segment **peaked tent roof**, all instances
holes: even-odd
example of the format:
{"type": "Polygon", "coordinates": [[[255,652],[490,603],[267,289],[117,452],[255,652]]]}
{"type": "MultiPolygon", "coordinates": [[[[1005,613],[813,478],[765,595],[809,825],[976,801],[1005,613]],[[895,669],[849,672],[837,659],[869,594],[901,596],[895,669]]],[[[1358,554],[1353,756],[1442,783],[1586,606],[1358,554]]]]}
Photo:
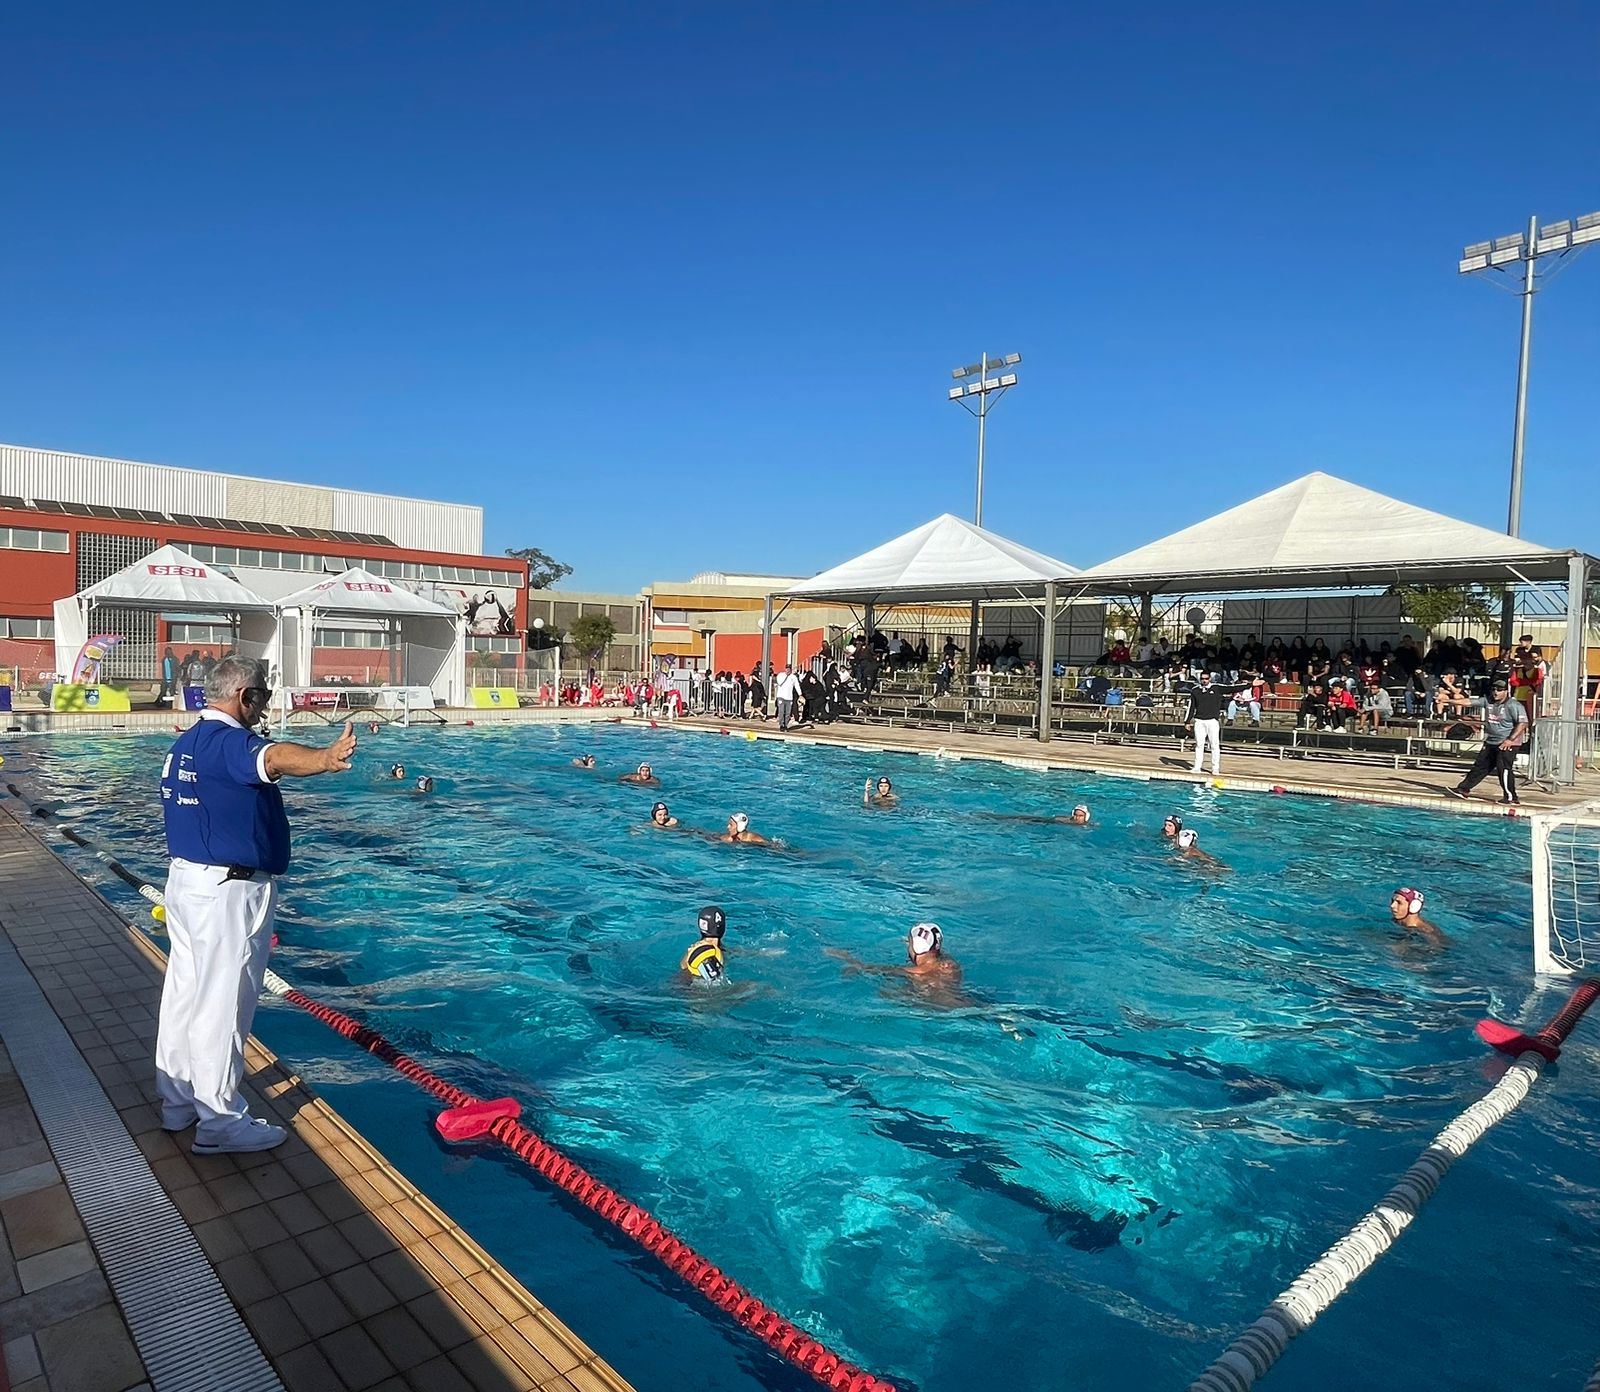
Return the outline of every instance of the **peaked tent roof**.
{"type": "Polygon", "coordinates": [[[308,609],[326,613],[374,617],[458,617],[453,609],[423,598],[400,586],[359,567],[353,567],[341,574],[295,592],[276,601],[278,609],[308,609]]]}
{"type": "Polygon", "coordinates": [[[1238,590],[1344,588],[1411,583],[1438,585],[1494,580],[1566,580],[1572,551],[1557,551],[1409,504],[1320,472],[1314,472],[1222,513],[1081,572],[1076,579],[1094,593],[1199,593],[1238,590]]]}
{"type": "Polygon", "coordinates": [[[864,603],[885,601],[929,602],[978,599],[1015,599],[1020,593],[1041,594],[1045,582],[1079,575],[1077,568],[1023,546],[948,513],[832,569],[788,587],[786,597],[864,603]]]}
{"type": "Polygon", "coordinates": [[[166,545],[101,581],[86,588],[75,598],[94,603],[113,603],[125,608],[171,610],[186,612],[232,612],[271,611],[271,603],[213,566],[203,563],[177,546],[166,545]]]}

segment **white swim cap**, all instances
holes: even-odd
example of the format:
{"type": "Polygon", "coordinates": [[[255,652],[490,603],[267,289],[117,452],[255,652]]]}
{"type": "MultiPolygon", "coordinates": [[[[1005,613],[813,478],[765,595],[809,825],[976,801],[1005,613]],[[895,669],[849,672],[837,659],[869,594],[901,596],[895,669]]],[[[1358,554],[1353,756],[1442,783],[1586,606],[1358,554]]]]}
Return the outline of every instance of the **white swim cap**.
{"type": "Polygon", "coordinates": [[[1198,834],[1193,828],[1186,828],[1178,832],[1177,841],[1179,847],[1186,850],[1197,844],[1198,834]]]}
{"type": "Polygon", "coordinates": [[[1075,816],[1081,813],[1086,819],[1089,815],[1089,809],[1087,805],[1081,803],[1074,806],[1071,813],[1075,816]]]}
{"type": "Polygon", "coordinates": [[[749,825],[749,819],[747,815],[741,812],[732,814],[731,821],[737,832],[742,833],[748,829],[749,825]]]}
{"type": "Polygon", "coordinates": [[[942,933],[938,925],[931,923],[918,923],[911,928],[908,937],[908,948],[915,957],[929,952],[939,950],[942,944],[942,933]]]}

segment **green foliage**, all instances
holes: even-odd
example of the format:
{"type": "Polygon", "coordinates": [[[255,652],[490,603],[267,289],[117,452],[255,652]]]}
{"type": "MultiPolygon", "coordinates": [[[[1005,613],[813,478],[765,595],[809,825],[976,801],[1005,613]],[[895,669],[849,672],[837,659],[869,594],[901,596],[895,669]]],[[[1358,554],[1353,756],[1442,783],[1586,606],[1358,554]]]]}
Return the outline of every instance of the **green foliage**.
{"type": "Polygon", "coordinates": [[[1393,586],[1388,593],[1401,597],[1404,617],[1430,634],[1439,627],[1460,620],[1486,624],[1494,622],[1497,610],[1489,595],[1478,586],[1463,586],[1440,587],[1393,586]]]}
{"type": "Polygon", "coordinates": [[[608,615],[599,613],[583,613],[571,622],[567,635],[574,647],[592,659],[598,659],[616,637],[616,625],[608,615]]]}
{"type": "Polygon", "coordinates": [[[529,565],[529,588],[534,589],[547,589],[572,572],[572,567],[555,560],[539,548],[529,547],[516,549],[506,548],[505,555],[523,560],[529,565]]]}
{"type": "Polygon", "coordinates": [[[1117,629],[1124,630],[1130,643],[1134,641],[1141,630],[1139,608],[1116,603],[1108,603],[1105,612],[1105,635],[1108,641],[1117,629]]]}

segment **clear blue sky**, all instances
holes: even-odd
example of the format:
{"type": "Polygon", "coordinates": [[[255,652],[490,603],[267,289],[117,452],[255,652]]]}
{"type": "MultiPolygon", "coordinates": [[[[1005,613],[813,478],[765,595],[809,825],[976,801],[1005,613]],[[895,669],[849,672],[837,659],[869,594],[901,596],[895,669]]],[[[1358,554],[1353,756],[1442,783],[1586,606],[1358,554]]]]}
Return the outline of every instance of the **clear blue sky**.
{"type": "MultiPolygon", "coordinates": [[[[1516,298],[1455,274],[1463,243],[1600,207],[1600,5],[1567,5],[817,4],[8,5],[0,171],[7,194],[0,290],[0,440],[482,503],[489,550],[534,543],[577,566],[569,586],[621,590],[709,567],[809,574],[947,510],[970,516],[975,428],[945,397],[949,368],[987,350],[1023,352],[1024,383],[991,416],[986,524],[1079,565],[1106,558],[1317,467],[1489,526],[1504,527],[1518,311],[1516,298]]],[[[1538,298],[1523,533],[1549,543],[1600,548],[1600,252],[1590,252],[1538,298]]]]}

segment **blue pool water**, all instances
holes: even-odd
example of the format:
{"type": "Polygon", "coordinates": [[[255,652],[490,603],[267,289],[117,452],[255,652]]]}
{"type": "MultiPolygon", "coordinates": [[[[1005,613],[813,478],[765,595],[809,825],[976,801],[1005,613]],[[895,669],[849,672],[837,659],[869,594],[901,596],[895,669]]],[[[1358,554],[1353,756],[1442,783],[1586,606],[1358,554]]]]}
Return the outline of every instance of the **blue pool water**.
{"type": "MultiPolygon", "coordinates": [[[[353,773],[290,790],[297,842],[275,967],[311,994],[356,1014],[466,1089],[522,1097],[529,1123],[775,1305],[869,1369],[924,1392],[990,1385],[1139,1392],[1178,1388],[1381,1194],[1435,1132],[1498,1074],[1471,1030],[1485,1012],[1542,1020],[1559,996],[1530,994],[1528,835],[1520,825],[1396,809],[628,728],[389,731],[364,745],[353,773]],[[901,961],[907,925],[937,920],[973,999],[953,1010],[895,993],[891,980],[844,972],[829,946],[884,965],[901,961]],[[653,793],[615,780],[648,757],[685,824],[717,829],[734,809],[793,849],[768,853],[646,828],[653,793]],[[674,976],[700,904],[726,907],[731,974],[747,994],[689,990],[674,976]],[[1386,925],[1390,889],[1418,884],[1452,944],[1435,953],[1399,941],[1386,925]],[[1211,878],[1175,862],[1157,832],[1175,807],[1233,873],[1211,878]],[[1080,798],[1093,808],[1092,829],[1004,821],[996,814],[1063,813],[1080,798]],[[394,757],[440,780],[427,801],[379,778],[394,757]],[[862,781],[887,770],[905,800],[892,812],[861,807],[862,781]],[[568,766],[586,748],[600,756],[595,773],[568,766]]],[[[1600,1071],[1593,1020],[1526,1105],[1455,1170],[1412,1233],[1287,1355],[1268,1385],[1281,1389],[1577,1387],[1600,1348],[1600,1071]]],[[[499,1151],[443,1147],[426,1096],[292,1007],[265,1004],[257,1031],[643,1392],[811,1387],[610,1230],[499,1151]]],[[[162,866],[154,782],[164,741],[128,738],[15,745],[6,768],[149,872],[162,866]]]]}

